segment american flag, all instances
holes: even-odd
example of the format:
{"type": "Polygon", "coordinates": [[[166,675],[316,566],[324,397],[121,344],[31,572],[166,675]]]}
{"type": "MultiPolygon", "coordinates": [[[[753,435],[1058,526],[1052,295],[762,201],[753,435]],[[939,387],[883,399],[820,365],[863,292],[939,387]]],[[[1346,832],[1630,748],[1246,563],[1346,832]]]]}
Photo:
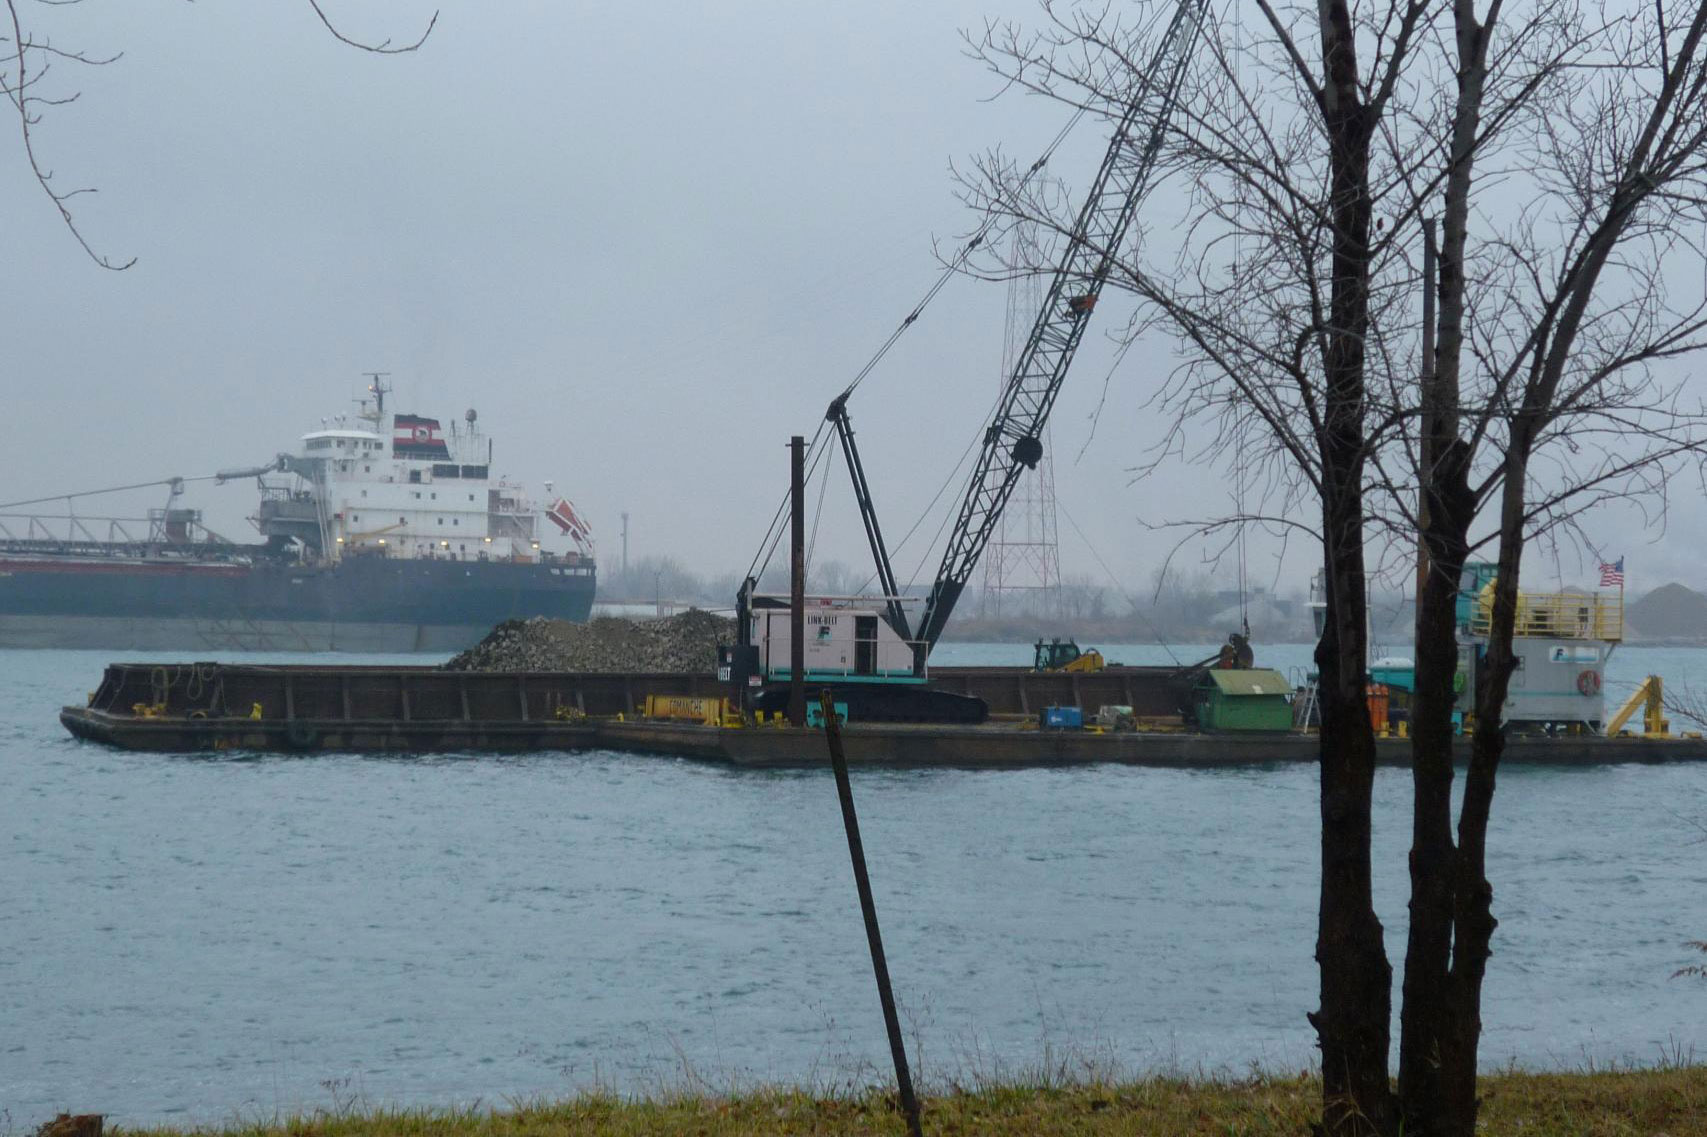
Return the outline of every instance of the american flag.
{"type": "Polygon", "coordinates": [[[1622,587],[1624,583],[1624,571],[1623,558],[1621,557],[1613,562],[1601,562],[1600,567],[1600,587],[1606,588],[1615,586],[1622,587]]]}

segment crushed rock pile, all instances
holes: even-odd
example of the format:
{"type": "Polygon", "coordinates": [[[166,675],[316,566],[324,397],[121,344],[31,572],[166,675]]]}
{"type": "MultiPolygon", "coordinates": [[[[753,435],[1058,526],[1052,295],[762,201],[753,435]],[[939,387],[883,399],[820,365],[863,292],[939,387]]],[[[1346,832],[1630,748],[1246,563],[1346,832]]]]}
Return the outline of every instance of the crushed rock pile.
{"type": "Polygon", "coordinates": [[[443,669],[474,671],[667,672],[715,672],[718,645],[734,642],[736,622],[695,608],[673,617],[639,621],[605,616],[582,625],[541,617],[500,623],[480,643],[448,661],[443,669]]]}

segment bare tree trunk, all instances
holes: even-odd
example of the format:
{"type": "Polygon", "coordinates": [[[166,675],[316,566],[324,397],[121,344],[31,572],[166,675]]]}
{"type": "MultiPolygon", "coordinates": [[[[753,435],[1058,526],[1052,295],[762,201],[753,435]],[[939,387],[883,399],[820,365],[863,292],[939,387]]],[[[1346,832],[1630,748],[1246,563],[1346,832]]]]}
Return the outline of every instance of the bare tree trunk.
{"type": "Polygon", "coordinates": [[[1411,885],[1410,916],[1402,1000],[1399,1087],[1407,1134],[1434,1135],[1433,1114],[1443,1095],[1442,1035],[1447,1029],[1449,962],[1453,939],[1454,883],[1457,873],[1457,851],[1452,840],[1453,724],[1457,662],[1456,599],[1468,548],[1467,534],[1474,515],[1474,499],[1467,485],[1459,444],[1442,459],[1430,487],[1425,535],[1430,564],[1418,598],[1412,719],[1413,828],[1410,867],[1411,885]]]}
{"type": "Polygon", "coordinates": [[[1345,0],[1325,0],[1320,9],[1324,71],[1321,97],[1330,148],[1332,271],[1328,328],[1323,329],[1324,385],[1322,456],[1322,496],[1328,626],[1317,650],[1321,704],[1321,768],[1322,872],[1317,951],[1321,990],[1321,1009],[1313,1018],[1322,1051],[1325,1132],[1339,1134],[1391,1133],[1395,1114],[1387,1067],[1391,1028],[1391,971],[1372,897],[1371,819],[1375,750],[1366,694],[1367,623],[1364,562],[1365,340],[1369,317],[1369,242],[1371,207],[1368,189],[1371,129],[1359,84],[1351,16],[1345,0]]]}
{"type": "Polygon", "coordinates": [[[1452,883],[1452,960],[1440,1040],[1438,1097],[1435,1107],[1435,1132],[1461,1137],[1474,1137],[1478,1110],[1476,1066],[1481,1028],[1481,993],[1492,936],[1498,922],[1492,915],[1492,887],[1486,876],[1486,838],[1499,763],[1504,750],[1503,709],[1515,664],[1512,646],[1518,598],[1519,569],[1524,541],[1524,498],[1530,442],[1520,435],[1508,454],[1502,500],[1499,554],[1486,656],[1477,683],[1475,731],[1458,831],[1458,849],[1452,883]]]}
{"type": "Polygon", "coordinates": [[[1388,1133],[1393,1110],[1388,1072],[1391,1008],[1391,966],[1385,954],[1382,926],[1373,909],[1371,859],[1371,811],[1375,753],[1365,687],[1366,618],[1361,543],[1352,542],[1327,558],[1326,577],[1329,623],[1317,649],[1321,714],[1321,888],[1316,958],[1320,969],[1321,1007],[1309,1018],[1318,1033],[1322,1056],[1324,1106],[1323,1131],[1334,1134],[1388,1133]]]}
{"type": "MultiPolygon", "coordinates": [[[[1453,712],[1457,699],[1457,599],[1478,500],[1469,483],[1471,453],[1460,435],[1465,263],[1473,167],[1485,79],[1488,27],[1476,22],[1473,0],[1454,0],[1459,80],[1445,185],[1442,247],[1439,262],[1439,346],[1424,372],[1432,376],[1422,393],[1420,468],[1422,542],[1427,554],[1427,571],[1418,588],[1412,712],[1413,814],[1410,915],[1401,1007],[1399,1090],[1405,1133],[1426,1137],[1458,1130],[1449,1103],[1457,1097],[1458,1066],[1447,1063],[1458,1028],[1449,993],[1460,858],[1452,836],[1453,712]]],[[[1474,1102],[1474,1062],[1472,1057],[1470,1095],[1474,1102]]],[[[1500,2],[1493,0],[1489,27],[1500,2]]]]}

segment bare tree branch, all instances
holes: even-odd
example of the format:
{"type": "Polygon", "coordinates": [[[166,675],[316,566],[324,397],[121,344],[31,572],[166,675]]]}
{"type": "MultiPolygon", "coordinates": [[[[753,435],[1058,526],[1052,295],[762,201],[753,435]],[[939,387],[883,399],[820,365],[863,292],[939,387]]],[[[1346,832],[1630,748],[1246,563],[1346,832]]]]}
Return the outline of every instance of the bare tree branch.
{"type": "MultiPolygon", "coordinates": [[[[123,53],[100,56],[57,47],[46,39],[37,39],[26,33],[17,0],[4,0],[11,36],[0,36],[0,43],[10,43],[9,64],[0,68],[0,89],[13,104],[23,150],[31,173],[60,216],[60,220],[86,255],[99,267],[120,272],[136,264],[136,257],[118,262],[97,251],[85,235],[68,203],[75,197],[97,192],[93,187],[57,188],[52,170],[44,166],[38,151],[34,128],[41,122],[40,108],[65,106],[77,100],[78,92],[55,98],[31,93],[50,73],[52,60],[103,67],[118,62],[123,53]]],[[[408,44],[393,46],[389,39],[373,45],[348,36],[330,19],[318,0],[307,0],[311,10],[336,40],[361,50],[386,55],[417,51],[433,31],[439,14],[435,9],[420,37],[408,44]]],[[[34,0],[47,8],[69,6],[82,0],[34,0]]]]}

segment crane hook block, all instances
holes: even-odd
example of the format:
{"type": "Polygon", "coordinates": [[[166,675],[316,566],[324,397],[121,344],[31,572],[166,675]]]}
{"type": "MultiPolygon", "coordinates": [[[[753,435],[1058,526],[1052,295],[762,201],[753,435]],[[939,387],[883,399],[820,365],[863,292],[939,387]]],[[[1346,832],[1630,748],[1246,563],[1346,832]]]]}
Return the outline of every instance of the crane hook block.
{"type": "Polygon", "coordinates": [[[1014,443],[1011,453],[1014,460],[1028,469],[1035,469],[1043,454],[1043,447],[1041,441],[1037,437],[1028,435],[1020,438],[1014,443]]]}

